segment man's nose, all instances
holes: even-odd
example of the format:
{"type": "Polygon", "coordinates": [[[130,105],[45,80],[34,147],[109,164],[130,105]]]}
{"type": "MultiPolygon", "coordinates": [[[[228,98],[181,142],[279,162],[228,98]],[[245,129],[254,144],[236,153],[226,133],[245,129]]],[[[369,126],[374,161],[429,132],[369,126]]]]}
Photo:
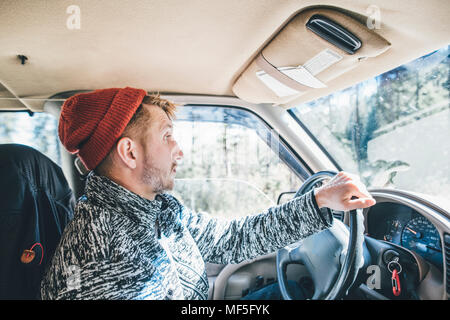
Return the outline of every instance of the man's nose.
{"type": "Polygon", "coordinates": [[[179,161],[181,161],[184,155],[184,154],[180,148],[179,151],[180,152],[178,152],[176,160],[179,161]]]}
{"type": "Polygon", "coordinates": [[[178,162],[179,160],[180,162],[184,155],[184,154],[178,144],[177,142],[176,146],[176,150],[174,159],[178,162]]]}

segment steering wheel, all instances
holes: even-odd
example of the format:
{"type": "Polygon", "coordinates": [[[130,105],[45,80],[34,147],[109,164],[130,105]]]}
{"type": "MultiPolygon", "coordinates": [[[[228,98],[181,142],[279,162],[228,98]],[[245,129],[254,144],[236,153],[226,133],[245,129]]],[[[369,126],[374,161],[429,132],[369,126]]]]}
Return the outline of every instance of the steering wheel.
{"type": "MultiPolygon", "coordinates": [[[[349,228],[342,222],[333,218],[331,227],[320,232],[312,235],[301,241],[285,247],[277,251],[276,263],[278,281],[283,300],[294,300],[288,291],[286,271],[289,264],[303,264],[311,275],[314,285],[314,293],[312,299],[329,300],[339,299],[346,293],[355,280],[359,270],[364,264],[363,252],[364,229],[362,209],[350,210],[349,228]]],[[[295,195],[295,197],[301,196],[309,191],[320,182],[330,179],[338,173],[331,171],[320,171],[309,177],[302,185],[295,195]]],[[[328,208],[321,208],[331,214],[328,208]]]]}

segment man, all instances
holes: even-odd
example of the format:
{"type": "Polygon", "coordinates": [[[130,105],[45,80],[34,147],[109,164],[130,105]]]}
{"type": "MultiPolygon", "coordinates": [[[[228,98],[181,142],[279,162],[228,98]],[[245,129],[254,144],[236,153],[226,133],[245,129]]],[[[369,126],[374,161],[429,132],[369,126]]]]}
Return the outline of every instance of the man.
{"type": "Polygon", "coordinates": [[[157,96],[147,96],[146,91],[127,87],[123,89],[114,88],[79,94],[68,99],[63,105],[59,126],[59,138],[69,152],[76,153],[88,169],[93,170],[88,176],[85,193],[77,202],[74,218],[66,228],[41,286],[42,299],[207,299],[209,286],[205,270],[205,262],[225,264],[236,263],[269,253],[330,226],[332,217],[323,215],[318,208],[325,207],[343,210],[367,207],[376,203],[356,177],[342,171],[327,184],[287,203],[259,214],[229,221],[218,219],[203,213],[195,213],[186,208],[174,197],[163,192],[173,188],[177,165],[183,154],[173,136],[174,104],[157,96]],[[351,201],[352,195],[360,198],[351,201]]]}

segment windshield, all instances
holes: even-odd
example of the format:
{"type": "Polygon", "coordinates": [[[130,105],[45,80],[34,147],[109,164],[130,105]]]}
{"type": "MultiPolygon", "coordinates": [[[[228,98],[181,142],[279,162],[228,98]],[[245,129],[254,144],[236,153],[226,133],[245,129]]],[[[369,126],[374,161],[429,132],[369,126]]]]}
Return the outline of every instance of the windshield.
{"type": "Polygon", "coordinates": [[[449,87],[450,79],[449,46],[445,47],[381,75],[341,91],[308,103],[295,106],[288,113],[305,126],[343,170],[358,174],[368,187],[390,187],[448,198],[450,194],[450,92],[449,87]]]}

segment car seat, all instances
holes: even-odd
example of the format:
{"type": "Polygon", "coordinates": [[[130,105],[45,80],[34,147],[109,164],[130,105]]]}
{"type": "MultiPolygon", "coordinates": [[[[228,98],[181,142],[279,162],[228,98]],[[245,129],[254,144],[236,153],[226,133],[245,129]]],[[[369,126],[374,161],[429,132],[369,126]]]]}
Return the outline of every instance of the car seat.
{"type": "Polygon", "coordinates": [[[1,144],[0,149],[0,272],[0,299],[40,299],[40,282],[58,244],[65,226],[72,219],[75,199],[60,167],[47,157],[38,151],[30,147],[17,144],[1,144]]]}

